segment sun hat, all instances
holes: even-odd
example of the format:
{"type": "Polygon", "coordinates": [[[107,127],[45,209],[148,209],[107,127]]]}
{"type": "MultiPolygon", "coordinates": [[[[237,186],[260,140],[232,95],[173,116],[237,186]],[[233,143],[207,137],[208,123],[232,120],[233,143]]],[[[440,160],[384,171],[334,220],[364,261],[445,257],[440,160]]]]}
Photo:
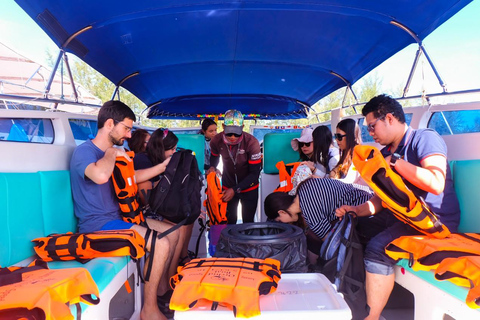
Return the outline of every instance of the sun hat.
{"type": "Polygon", "coordinates": [[[291,140],[291,145],[293,150],[296,151],[299,149],[298,142],[308,143],[313,141],[313,135],[312,137],[313,129],[311,128],[304,128],[302,131],[300,138],[295,138],[291,140]]]}
{"type": "Polygon", "coordinates": [[[232,133],[240,135],[242,134],[243,128],[242,129],[244,119],[242,114],[240,111],[231,109],[225,112],[224,121],[224,130],[225,134],[229,134],[232,133]]]}

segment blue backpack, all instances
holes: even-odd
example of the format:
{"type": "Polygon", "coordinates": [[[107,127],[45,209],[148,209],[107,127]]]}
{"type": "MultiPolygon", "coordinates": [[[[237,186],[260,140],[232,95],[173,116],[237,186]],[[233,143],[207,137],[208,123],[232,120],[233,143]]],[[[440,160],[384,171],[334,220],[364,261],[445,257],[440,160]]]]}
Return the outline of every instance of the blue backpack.
{"type": "Polygon", "coordinates": [[[366,307],[365,274],[363,255],[363,246],[360,241],[356,229],[357,220],[347,213],[342,220],[337,222],[327,235],[320,250],[319,263],[321,267],[321,272],[337,287],[337,291],[342,293],[352,312],[353,319],[363,319],[368,315],[366,307]]]}

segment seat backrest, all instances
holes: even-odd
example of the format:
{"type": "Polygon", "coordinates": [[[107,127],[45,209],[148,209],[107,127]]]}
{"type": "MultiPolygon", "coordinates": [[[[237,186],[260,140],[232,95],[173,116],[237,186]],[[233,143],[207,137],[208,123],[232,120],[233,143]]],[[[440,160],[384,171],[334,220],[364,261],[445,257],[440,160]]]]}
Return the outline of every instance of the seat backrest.
{"type": "Polygon", "coordinates": [[[461,216],[459,228],[459,232],[480,232],[480,192],[477,187],[480,181],[480,160],[459,160],[451,163],[452,170],[455,189],[460,204],[461,216]]]}
{"type": "Polygon", "coordinates": [[[203,135],[199,134],[176,134],[179,140],[176,148],[180,148],[192,150],[195,154],[196,159],[199,167],[200,172],[204,173],[205,145],[205,139],[203,135]]]}
{"type": "Polygon", "coordinates": [[[269,174],[278,174],[278,170],[275,166],[277,162],[281,161],[285,161],[285,164],[293,162],[299,161],[299,156],[298,152],[294,151],[291,146],[291,140],[300,137],[300,132],[295,132],[291,133],[270,133],[265,135],[264,140],[264,146],[263,169],[264,173],[269,174]]]}
{"type": "Polygon", "coordinates": [[[0,228],[0,266],[9,266],[34,255],[32,239],[54,233],[62,233],[70,231],[76,231],[76,220],[74,216],[69,171],[48,171],[29,173],[0,173],[0,208],[2,208],[2,221],[0,228]]]}

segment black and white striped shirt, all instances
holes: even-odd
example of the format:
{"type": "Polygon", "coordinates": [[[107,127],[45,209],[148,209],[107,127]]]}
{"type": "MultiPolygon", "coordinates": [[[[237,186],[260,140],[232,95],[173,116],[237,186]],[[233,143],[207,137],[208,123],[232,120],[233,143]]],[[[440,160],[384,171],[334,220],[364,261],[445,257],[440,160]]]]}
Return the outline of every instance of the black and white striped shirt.
{"type": "Polygon", "coordinates": [[[350,184],[334,179],[324,178],[326,179],[314,178],[310,178],[303,182],[299,187],[297,193],[299,197],[300,209],[309,228],[321,239],[326,235],[331,228],[331,222],[337,219],[335,215],[335,210],[343,205],[355,206],[363,203],[369,200],[373,194],[368,187],[359,185],[350,184]]]}

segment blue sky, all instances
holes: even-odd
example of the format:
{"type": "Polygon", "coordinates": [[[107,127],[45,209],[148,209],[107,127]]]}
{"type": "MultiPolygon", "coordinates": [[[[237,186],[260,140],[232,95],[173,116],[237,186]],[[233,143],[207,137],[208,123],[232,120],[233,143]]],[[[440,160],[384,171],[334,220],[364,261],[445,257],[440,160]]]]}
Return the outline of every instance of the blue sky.
{"type": "MultiPolygon", "coordinates": [[[[441,26],[424,40],[424,44],[429,54],[446,84],[449,91],[453,91],[480,88],[480,0],[474,1],[441,26]]],[[[58,48],[43,32],[18,6],[13,0],[1,0],[0,11],[0,42],[21,54],[41,64],[46,64],[47,50],[56,55],[58,48]]],[[[382,80],[382,88],[386,91],[394,91],[404,87],[407,78],[417,49],[417,45],[411,45],[395,55],[371,72],[367,77],[375,75],[382,80]]],[[[424,89],[427,93],[441,92],[441,88],[425,60],[419,63],[409,94],[417,94],[424,89]]]]}

